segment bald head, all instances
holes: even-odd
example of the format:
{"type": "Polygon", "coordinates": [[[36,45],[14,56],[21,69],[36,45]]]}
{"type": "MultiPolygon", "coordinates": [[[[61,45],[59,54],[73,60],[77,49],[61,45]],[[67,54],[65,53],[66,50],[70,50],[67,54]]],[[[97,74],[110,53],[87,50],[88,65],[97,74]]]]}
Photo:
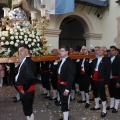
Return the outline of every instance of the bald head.
{"type": "Polygon", "coordinates": [[[88,48],[86,46],[82,46],[82,50],[81,48],[82,54],[88,54],[88,48]]]}

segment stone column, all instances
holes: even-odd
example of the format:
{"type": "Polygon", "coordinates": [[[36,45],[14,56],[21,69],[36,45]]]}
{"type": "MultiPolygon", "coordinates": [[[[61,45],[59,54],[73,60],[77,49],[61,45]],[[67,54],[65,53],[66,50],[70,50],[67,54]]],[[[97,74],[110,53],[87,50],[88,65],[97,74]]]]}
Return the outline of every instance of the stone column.
{"type": "Polygon", "coordinates": [[[115,44],[116,42],[116,47],[119,48],[120,48],[120,17],[118,17],[117,20],[117,36],[114,40],[115,44]]]}

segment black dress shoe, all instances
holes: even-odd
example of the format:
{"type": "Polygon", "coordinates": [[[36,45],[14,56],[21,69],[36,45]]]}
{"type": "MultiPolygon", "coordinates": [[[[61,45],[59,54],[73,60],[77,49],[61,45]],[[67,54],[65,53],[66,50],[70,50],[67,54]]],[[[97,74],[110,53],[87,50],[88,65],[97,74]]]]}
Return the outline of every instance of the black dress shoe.
{"type": "Polygon", "coordinates": [[[50,99],[50,96],[45,96],[45,99],[50,99]]]}
{"type": "Polygon", "coordinates": [[[85,108],[89,108],[90,104],[88,103],[86,103],[85,108]]]}
{"type": "Polygon", "coordinates": [[[76,98],[71,99],[73,98],[70,98],[70,101],[74,101],[75,99],[76,98]]]}
{"type": "Polygon", "coordinates": [[[100,108],[96,108],[92,107],[94,108],[90,108],[90,110],[100,110],[100,108]]]}
{"type": "Polygon", "coordinates": [[[58,119],[61,120],[65,120],[62,118],[58,119]]]}
{"type": "Polygon", "coordinates": [[[20,101],[20,99],[18,100],[16,99],[12,101],[15,103],[20,101]]]}
{"type": "MultiPolygon", "coordinates": [[[[64,118],[60,118],[62,119],[58,119],[60,120],[64,120],[64,118]]],[[[68,119],[69,120],[69,116],[68,119]]]]}
{"type": "Polygon", "coordinates": [[[57,98],[51,98],[50,96],[49,100],[57,100],[57,98]]]}
{"type": "Polygon", "coordinates": [[[11,98],[13,99],[17,99],[16,95],[15,97],[11,98]]]}
{"type": "Polygon", "coordinates": [[[57,100],[55,100],[54,104],[55,102],[55,104],[61,102],[57,100]]]}
{"type": "Polygon", "coordinates": [[[43,92],[41,95],[47,95],[47,93],[44,94],[43,92]]]}
{"type": "Polygon", "coordinates": [[[99,104],[103,103],[102,102],[102,100],[99,100],[99,104]]]}
{"type": "Polygon", "coordinates": [[[110,106],[109,106],[105,109],[109,110],[114,109],[114,107],[110,108],[110,106]]]}
{"type": "Polygon", "coordinates": [[[79,92],[80,91],[75,91],[75,94],[78,94],[79,92]]]}
{"type": "Polygon", "coordinates": [[[117,113],[118,111],[118,110],[114,108],[112,111],[112,113],[117,113]]]}
{"type": "Polygon", "coordinates": [[[94,101],[94,98],[90,98],[90,101],[94,101]]]}
{"type": "Polygon", "coordinates": [[[61,106],[61,102],[57,103],[54,105],[58,106],[61,106]]]}
{"type": "Polygon", "coordinates": [[[80,101],[76,101],[79,103],[85,103],[87,101],[78,100],[80,101]]]}
{"type": "Polygon", "coordinates": [[[101,115],[102,119],[104,117],[106,117],[107,113],[106,111],[106,113],[102,112],[101,111],[101,115]]]}

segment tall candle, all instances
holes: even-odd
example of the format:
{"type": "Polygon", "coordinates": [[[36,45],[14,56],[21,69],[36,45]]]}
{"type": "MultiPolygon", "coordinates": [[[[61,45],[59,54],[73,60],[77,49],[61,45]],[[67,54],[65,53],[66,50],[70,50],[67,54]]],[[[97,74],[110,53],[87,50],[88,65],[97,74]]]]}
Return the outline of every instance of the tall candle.
{"type": "Polygon", "coordinates": [[[32,20],[36,20],[36,13],[38,12],[34,11],[29,12],[31,13],[31,18],[32,20]]]}
{"type": "Polygon", "coordinates": [[[3,8],[4,12],[4,18],[7,17],[9,17],[9,14],[10,8],[5,7],[3,8]]]}

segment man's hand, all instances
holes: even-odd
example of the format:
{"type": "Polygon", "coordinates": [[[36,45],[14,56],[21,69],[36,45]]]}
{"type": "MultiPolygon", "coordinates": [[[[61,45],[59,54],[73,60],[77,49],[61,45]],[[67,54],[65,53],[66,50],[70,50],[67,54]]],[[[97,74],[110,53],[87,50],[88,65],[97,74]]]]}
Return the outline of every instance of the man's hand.
{"type": "Polygon", "coordinates": [[[63,95],[66,96],[68,96],[69,92],[65,91],[64,91],[63,95]]]}
{"type": "Polygon", "coordinates": [[[120,88],[120,84],[118,83],[116,83],[116,88],[120,88]]]}
{"type": "Polygon", "coordinates": [[[25,94],[25,92],[22,88],[21,93],[24,94],[25,94]]]}

